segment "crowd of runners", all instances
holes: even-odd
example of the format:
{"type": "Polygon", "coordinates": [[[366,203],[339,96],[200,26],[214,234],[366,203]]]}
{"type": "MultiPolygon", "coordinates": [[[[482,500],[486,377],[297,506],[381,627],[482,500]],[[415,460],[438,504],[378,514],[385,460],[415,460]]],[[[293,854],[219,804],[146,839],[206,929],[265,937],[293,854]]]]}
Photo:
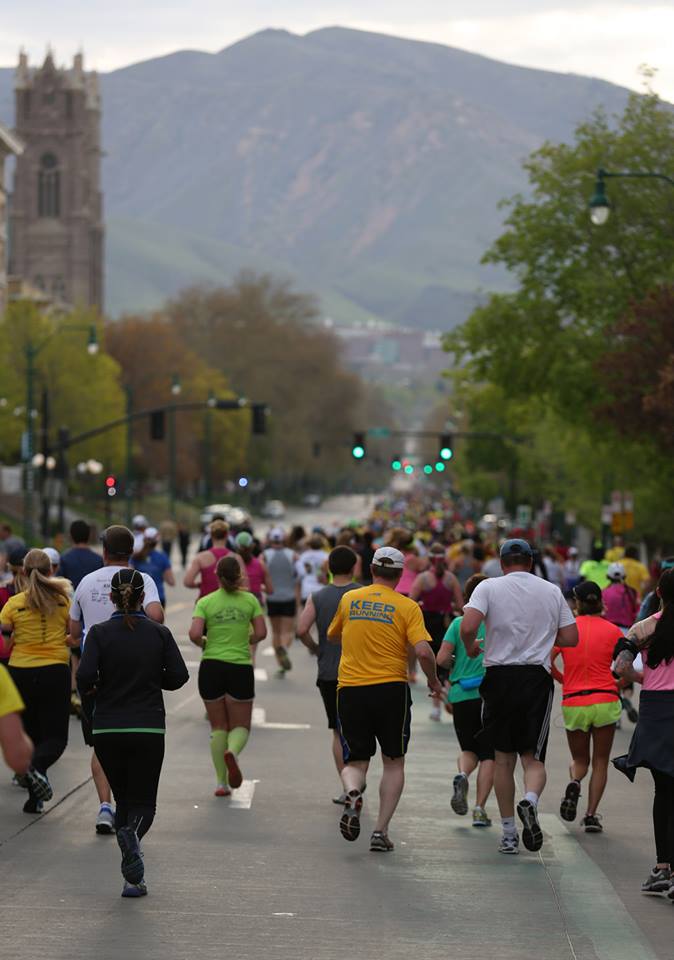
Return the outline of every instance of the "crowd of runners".
{"type": "MultiPolygon", "coordinates": [[[[537,809],[546,783],[546,757],[556,681],[561,687],[562,711],[570,755],[569,780],[558,806],[562,820],[575,822],[583,798],[582,830],[602,833],[600,804],[606,787],[615,731],[623,716],[635,726],[629,752],[612,763],[631,780],[640,766],[650,771],[654,786],[653,823],[657,861],[641,891],[674,898],[674,557],[657,557],[646,567],[636,547],[616,539],[608,550],[596,542],[584,560],[575,547],[552,542],[537,550],[525,531],[511,531],[507,539],[450,516],[449,505],[410,498],[380,502],[367,520],[333,530],[274,527],[260,540],[251,529],[232,530],[223,517],[212,520],[191,558],[181,544],[183,585],[197,593],[188,639],[202,651],[197,682],[208,720],[215,798],[225,798],[242,785],[241,755],[250,737],[255,687],[255,648],[269,633],[280,679],[292,669],[296,639],[317,657],[317,684],[331,733],[330,753],[340,779],[339,830],[346,841],[357,841],[370,763],[379,746],[383,764],[376,823],[369,842],[371,852],[393,852],[390,825],[404,788],[404,766],[411,733],[411,689],[423,678],[429,694],[429,716],[439,724],[451,719],[459,750],[448,803],[458,817],[471,813],[474,828],[491,828],[488,802],[493,789],[502,825],[498,849],[504,856],[540,850],[544,840],[537,809]],[[524,788],[518,798],[515,774],[519,759],[524,788]]],[[[140,842],[153,822],[164,754],[165,712],[162,691],[180,689],[190,677],[178,644],[164,622],[167,589],[176,583],[170,557],[175,530],[153,528],[139,515],[130,529],[116,524],[104,530],[99,551],[90,548],[91,530],[83,520],[71,524],[72,548],[60,554],[52,547],[29,550],[6,526],[0,529],[0,657],[9,669],[0,666],[0,745],[17,784],[25,790],[24,812],[38,815],[53,796],[48,771],[66,750],[71,710],[79,714],[99,801],[94,824],[97,833],[115,834],[122,854],[123,897],[147,894],[140,842]]]]}

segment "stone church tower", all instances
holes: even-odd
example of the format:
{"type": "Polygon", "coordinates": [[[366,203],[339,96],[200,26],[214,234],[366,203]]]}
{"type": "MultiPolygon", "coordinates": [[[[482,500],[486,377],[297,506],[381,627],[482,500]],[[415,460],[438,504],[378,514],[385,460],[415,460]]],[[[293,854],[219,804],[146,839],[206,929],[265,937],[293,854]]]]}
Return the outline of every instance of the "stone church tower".
{"type": "Polygon", "coordinates": [[[41,68],[29,68],[26,54],[21,53],[15,77],[16,133],[26,148],[17,160],[10,214],[10,275],[17,276],[43,291],[54,301],[74,306],[103,306],[103,231],[101,189],[100,102],[97,74],[84,72],[82,54],[75,56],[72,69],[57,69],[50,52],[41,68]]]}

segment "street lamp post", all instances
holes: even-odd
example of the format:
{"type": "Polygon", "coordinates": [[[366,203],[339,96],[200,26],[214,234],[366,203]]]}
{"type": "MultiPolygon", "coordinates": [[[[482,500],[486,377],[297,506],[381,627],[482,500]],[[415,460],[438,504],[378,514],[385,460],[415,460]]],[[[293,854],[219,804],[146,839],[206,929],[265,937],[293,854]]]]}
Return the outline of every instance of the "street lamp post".
{"type": "Polygon", "coordinates": [[[609,218],[611,207],[606,191],[606,180],[619,178],[638,179],[657,179],[668,183],[674,187],[674,178],[660,172],[630,171],[613,173],[600,168],[597,172],[595,191],[589,202],[590,216],[593,224],[600,226],[605,225],[609,218]]]}
{"type": "MultiPolygon", "coordinates": [[[[171,519],[175,519],[176,508],[177,468],[176,425],[176,408],[174,399],[169,410],[169,511],[171,519]]],[[[172,377],[171,393],[174,398],[178,397],[181,393],[182,388],[179,376],[176,372],[172,377]]]]}
{"type": "Polygon", "coordinates": [[[89,335],[87,349],[90,356],[97,355],[99,347],[95,325],[66,324],[53,331],[36,345],[29,339],[25,345],[26,373],[26,426],[22,448],[22,455],[24,463],[24,532],[24,538],[28,544],[33,536],[34,452],[34,423],[37,413],[34,404],[35,362],[39,354],[53,337],[65,331],[87,331],[89,335]]]}

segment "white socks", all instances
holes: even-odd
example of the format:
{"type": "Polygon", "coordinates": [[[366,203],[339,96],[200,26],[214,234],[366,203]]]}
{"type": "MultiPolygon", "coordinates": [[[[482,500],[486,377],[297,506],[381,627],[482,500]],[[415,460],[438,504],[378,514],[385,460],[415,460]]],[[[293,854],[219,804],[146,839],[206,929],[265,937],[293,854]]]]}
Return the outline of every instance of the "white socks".
{"type": "Polygon", "coordinates": [[[536,806],[538,805],[539,795],[532,791],[528,791],[525,795],[524,799],[536,806]]]}
{"type": "Polygon", "coordinates": [[[506,817],[502,819],[503,837],[517,837],[517,831],[514,817],[506,817]]]}

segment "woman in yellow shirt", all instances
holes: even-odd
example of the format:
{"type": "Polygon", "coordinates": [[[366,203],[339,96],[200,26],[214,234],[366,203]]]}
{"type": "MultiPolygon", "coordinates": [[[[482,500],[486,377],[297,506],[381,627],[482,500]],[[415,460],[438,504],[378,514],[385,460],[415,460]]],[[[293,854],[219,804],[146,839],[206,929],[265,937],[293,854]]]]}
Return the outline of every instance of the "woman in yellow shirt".
{"type": "Polygon", "coordinates": [[[70,677],[68,637],[67,631],[70,606],[69,582],[52,576],[49,556],[41,550],[30,550],[23,561],[27,580],[26,587],[7,601],[0,614],[1,627],[5,649],[10,648],[9,671],[25,705],[23,720],[24,729],[34,743],[35,751],[31,768],[19,781],[30,793],[23,809],[27,813],[41,813],[43,801],[51,799],[52,791],[46,772],[61,756],[67,745],[70,703],[70,677]]]}

